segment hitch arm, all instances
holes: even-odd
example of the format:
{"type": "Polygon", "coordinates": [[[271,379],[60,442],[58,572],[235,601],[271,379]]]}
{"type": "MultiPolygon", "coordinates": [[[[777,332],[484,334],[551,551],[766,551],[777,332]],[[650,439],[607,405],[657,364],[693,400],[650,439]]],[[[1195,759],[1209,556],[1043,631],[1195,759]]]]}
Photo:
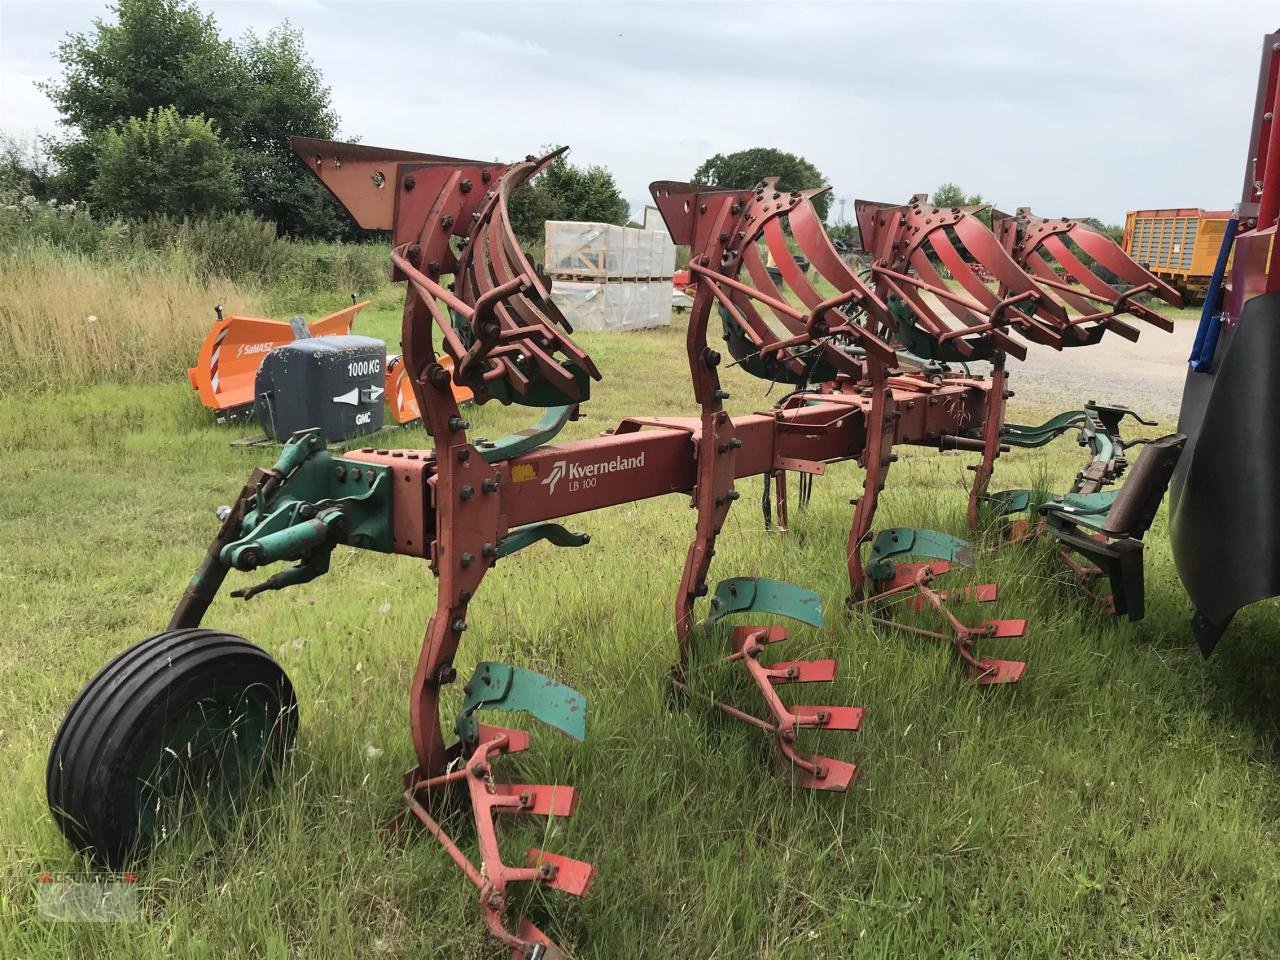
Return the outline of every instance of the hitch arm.
{"type": "Polygon", "coordinates": [[[237,496],[170,619],[170,629],[198,626],[231,569],[250,571],[278,561],[293,560],[298,563],[256,585],[235,591],[232,595],[246,600],[262,592],[310,582],[328,571],[331,551],[339,543],[386,552],[392,552],[390,479],[385,467],[332,457],[317,431],[295,434],[270,470],[256,469],[237,496]]]}
{"type": "Polygon", "coordinates": [[[273,575],[266,580],[258,584],[233,591],[230,596],[248,601],[258,594],[267,591],[279,590],[309,582],[328,572],[332,550],[332,545],[309,553],[297,564],[273,575]]]}

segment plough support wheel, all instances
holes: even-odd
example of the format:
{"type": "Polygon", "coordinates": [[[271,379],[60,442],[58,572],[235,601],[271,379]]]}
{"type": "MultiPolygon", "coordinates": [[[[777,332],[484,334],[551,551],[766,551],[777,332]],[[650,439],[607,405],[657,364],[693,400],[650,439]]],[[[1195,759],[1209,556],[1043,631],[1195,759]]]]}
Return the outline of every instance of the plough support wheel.
{"type": "Polygon", "coordinates": [[[201,794],[213,802],[233,798],[256,780],[268,779],[297,736],[297,705],[289,678],[269,655],[239,636],[206,629],[181,629],[162,632],[122,652],[95,676],[72,705],[56,734],[47,769],[47,798],[54,820],[75,848],[89,851],[102,865],[115,868],[146,852],[163,827],[170,828],[184,801],[201,794]]]}

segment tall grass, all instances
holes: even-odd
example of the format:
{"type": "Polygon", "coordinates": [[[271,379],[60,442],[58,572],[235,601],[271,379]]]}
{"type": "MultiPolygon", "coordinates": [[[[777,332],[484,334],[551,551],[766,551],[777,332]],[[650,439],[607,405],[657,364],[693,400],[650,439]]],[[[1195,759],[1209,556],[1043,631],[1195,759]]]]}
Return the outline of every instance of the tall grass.
{"type": "Polygon", "coordinates": [[[221,303],[230,311],[260,314],[263,296],[257,291],[222,278],[200,278],[179,254],[106,260],[41,244],[0,256],[0,391],[46,390],[63,385],[109,381],[124,383],[153,382],[177,377],[194,361],[198,347],[212,320],[214,304],[221,303]]]}
{"type": "Polygon", "coordinates": [[[193,361],[219,302],[229,311],[264,316],[326,313],[341,306],[350,294],[373,296],[386,288],[387,247],[382,244],[338,244],[294,241],[277,237],[274,225],[239,213],[199,219],[155,218],[146,222],[96,222],[83,206],[48,204],[0,197],[0,390],[40,390],[73,383],[134,383],[176,377],[193,361]]]}
{"type": "Polygon", "coordinates": [[[229,277],[262,287],[270,303],[285,311],[297,312],[299,303],[308,304],[320,298],[344,297],[352,293],[363,296],[375,293],[386,283],[388,248],[379,243],[353,244],[298,241],[277,237],[275,225],[244,214],[226,214],[214,217],[177,219],[163,216],[124,226],[130,249],[179,253],[191,271],[202,278],[229,277]]]}
{"type": "MultiPolygon", "coordinates": [[[[533,723],[533,750],[494,763],[500,782],[572,784],[581,790],[573,818],[503,817],[501,845],[508,862],[535,846],[595,863],[599,877],[585,901],[513,888],[517,907],[566,946],[573,960],[916,960],[1193,960],[1269,960],[1280,955],[1280,696],[1275,604],[1247,609],[1213,660],[1203,664],[1187,633],[1188,606],[1172,567],[1163,515],[1148,534],[1147,619],[1137,624],[1098,615],[1046,549],[979,550],[975,568],[946,582],[1000,581],[999,601],[956,607],[961,618],[1029,617],[1027,637],[983,643],[982,653],[1030,662],[1020,685],[977,689],[965,683],[946,645],[874,627],[863,613],[843,610],[845,539],[862,476],[854,464],[832,466],[784,535],[761,527],[758,478],[746,481],[717,546],[712,577],[779,576],[820,592],[829,622],[822,631],[796,626],[768,661],[834,656],[841,666],[836,683],[783,687],[788,703],[865,705],[868,719],[860,733],[806,733],[800,748],[860,764],[861,777],[845,795],[794,791],[763,733],[722,717],[697,695],[678,711],[664,698],[674,647],[671,606],[695,518],[680,494],[568,518],[593,541],[575,551],[539,544],[504,560],[478,591],[455,665],[463,679],[486,658],[539,670],[588,696],[588,741],[576,744],[533,723]]],[[[165,623],[217,525],[212,513],[271,452],[231,446],[245,428],[215,425],[180,383],[73,389],[62,407],[0,396],[0,525],[4,671],[0,691],[0,958],[377,958],[381,960],[494,960],[508,957],[484,934],[476,892],[424,831],[393,837],[381,825],[400,808],[400,775],[412,761],[406,695],[436,588],[420,561],[340,548],[323,580],[241,602],[222,594],[206,621],[264,645],[290,674],[302,708],[298,751],[274,788],[215,825],[194,819],[139,866],[143,918],[135,924],[50,924],[34,912],[38,872],[89,869],[68,847],[44,806],[43,776],[50,742],[65,708],[104,661],[165,623]]],[[[667,329],[576,336],[607,377],[562,440],[589,439],[629,414],[694,414],[680,320],[667,329]]],[[[923,525],[963,535],[967,454],[898,447],[876,526],[923,525]]],[[[995,487],[1066,487],[1083,457],[1070,441],[1000,457],[995,487]]],[[[467,411],[477,435],[495,437],[528,425],[537,411],[489,404],[467,411]]],[[[767,385],[728,365],[722,373],[734,417],[768,406],[767,385]]],[[[760,709],[731,666],[699,672],[697,690],[760,709]]],[[[434,808],[470,855],[476,850],[464,803],[434,808]]],[[[417,427],[388,433],[379,445],[423,447],[431,440],[417,427]]],[[[1015,404],[1051,399],[1014,369],[1015,404]]],[[[1037,422],[1046,411],[1019,405],[1010,418],[1037,422]]],[[[491,722],[524,724],[518,714],[489,714],[491,722]]],[[[933,627],[927,613],[895,615],[933,627]]],[[[369,322],[395,324],[389,307],[369,322]]],[[[235,573],[228,589],[258,580],[235,573]]],[[[699,663],[725,652],[704,645],[699,663]]]]}

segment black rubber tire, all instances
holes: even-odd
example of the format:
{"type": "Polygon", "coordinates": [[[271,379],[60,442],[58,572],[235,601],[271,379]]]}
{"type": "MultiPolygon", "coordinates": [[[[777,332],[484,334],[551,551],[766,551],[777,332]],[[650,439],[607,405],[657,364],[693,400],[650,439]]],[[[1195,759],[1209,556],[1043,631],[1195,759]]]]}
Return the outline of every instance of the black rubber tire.
{"type": "Polygon", "coordinates": [[[75,849],[89,852],[102,865],[116,869],[144,854],[152,843],[147,820],[162,802],[190,796],[195,786],[233,793],[253,782],[267,781],[294,742],[297,731],[297,705],[292,685],[281,667],[264,651],[238,636],[206,628],[163,631],[122,652],[93,678],[70,707],[53,741],[46,776],[47,801],[55,821],[75,849]]]}

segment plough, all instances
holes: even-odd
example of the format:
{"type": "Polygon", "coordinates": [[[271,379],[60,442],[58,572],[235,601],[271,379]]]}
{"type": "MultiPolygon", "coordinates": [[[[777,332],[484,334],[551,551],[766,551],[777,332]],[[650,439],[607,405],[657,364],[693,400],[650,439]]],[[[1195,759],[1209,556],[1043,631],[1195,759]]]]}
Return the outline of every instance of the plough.
{"type": "MultiPolygon", "coordinates": [[[[788,472],[810,481],[834,462],[856,461],[864,471],[845,549],[850,611],[896,627],[877,611],[883,601],[908,592],[945,622],[952,644],[977,683],[1012,682],[1022,675],[1022,664],[979,658],[974,646],[985,637],[1020,635],[1026,621],[995,620],[968,627],[951,613],[937,579],[972,556],[969,543],[929,530],[872,531],[878,501],[900,444],[976,453],[967,519],[975,531],[992,505],[1000,517],[1032,508],[1029,492],[987,493],[1001,450],[1039,444],[1068,429],[1082,429],[1106,466],[1060,501],[1039,506],[1044,531],[1087,558],[1142,526],[1164,473],[1141,465],[1105,512],[1100,490],[1125,468],[1114,408],[1094,406],[1036,429],[1005,424],[1009,358],[1025,357],[1028,341],[1058,349],[1096,343],[1106,331],[1137,337],[1126,317],[1167,329],[1168,323],[1133,297],[1135,287],[1175,304],[1178,295],[1079,222],[998,217],[997,237],[967,208],[936,209],[921,195],[904,205],[858,202],[857,215],[872,266],[861,274],[838,256],[811,201],[817,191],[783,191],[773,179],[741,191],[660,180],[650,190],[675,242],[690,247],[690,275],[696,286],[685,342],[696,416],[627,418],[595,438],[557,444],[556,437],[601,378],[517,242],[508,219],[508,198],[559,153],[505,165],[299,138],[294,150],[364,227],[392,232],[392,277],[407,284],[399,370],[435,443],[426,450],[363,449],[335,457],[313,431],[296,434],[271,469],[255,471],[237,496],[163,634],[127,652],[95,678],[67,716],[49,762],[49,797],[59,823],[73,843],[115,863],[153,838],[160,797],[138,781],[150,761],[217,752],[226,739],[194,734],[192,716],[249,717],[224,772],[275,757],[293,733],[294,693],[282,671],[259,661],[249,688],[236,681],[236,665],[208,651],[253,649],[242,639],[198,627],[229,572],[293,563],[239,596],[305,583],[328,571],[331,551],[342,545],[422,558],[436,578],[436,599],[410,689],[409,722],[417,763],[404,779],[405,820],[425,827],[477,888],[487,929],[519,958],[552,958],[563,952],[527,919],[509,916],[510,885],[523,882],[583,897],[594,879],[589,864],[534,849],[515,867],[501,859],[497,814],[570,815],[578,798],[571,787],[507,784],[497,777],[502,756],[529,748],[528,733],[480,722],[479,713],[520,710],[573,737],[585,736],[585,700],[562,684],[515,666],[483,661],[465,686],[455,724],[441,720],[441,695],[459,679],[453,663],[482,583],[497,561],[540,542],[578,548],[590,540],[558,522],[574,514],[674,493],[688,495],[697,517],[674,601],[673,689],[689,694],[693,640],[705,636],[723,643],[724,660],[745,672],[756,706],[716,701],[719,710],[769,735],[797,785],[828,791],[846,790],[858,774],[854,763],[795,751],[802,730],[857,731],[865,718],[859,706],[788,706],[779,687],[835,679],[835,660],[775,661],[789,631],[759,622],[779,617],[820,629],[826,621],[817,594],[781,581],[739,576],[711,586],[711,565],[740,481],[756,476],[773,485],[784,524],[788,472]],[[731,416],[720,374],[725,358],[710,341],[714,321],[735,365],[793,389],[768,410],[731,416]],[[488,442],[473,440],[453,385],[476,399],[540,408],[543,416],[525,431],[488,442]],[[431,812],[436,797],[466,785],[480,858],[475,864],[431,812]],[[133,724],[146,696],[164,702],[170,723],[146,728],[125,746],[83,734],[89,710],[98,731],[133,724]],[[1074,249],[1131,285],[1124,292],[1103,281],[1074,249]],[[1068,266],[1080,287],[1059,283],[1049,260],[1068,266]],[[101,790],[85,790],[73,780],[92,766],[101,790]],[[136,695],[125,710],[109,693],[126,687],[136,695]],[[163,669],[175,674],[174,686],[154,681],[163,669]],[[792,243],[812,267],[798,268],[792,243]]],[[[1133,616],[1131,564],[1117,560],[1133,616]]],[[[983,602],[997,597],[989,584],[963,595],[983,602]]]]}

